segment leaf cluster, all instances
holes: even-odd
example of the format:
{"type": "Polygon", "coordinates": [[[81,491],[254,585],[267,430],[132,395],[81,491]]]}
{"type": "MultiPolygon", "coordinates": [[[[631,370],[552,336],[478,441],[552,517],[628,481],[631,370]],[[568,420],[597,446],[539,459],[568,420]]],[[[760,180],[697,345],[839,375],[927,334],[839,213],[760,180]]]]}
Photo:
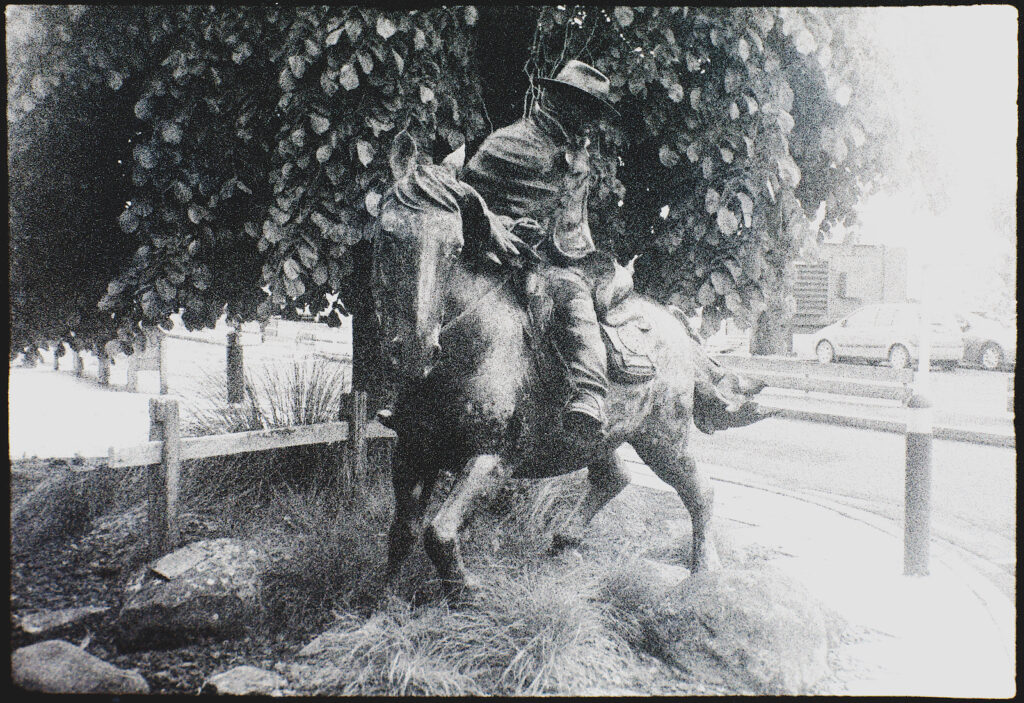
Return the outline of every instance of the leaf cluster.
{"type": "Polygon", "coordinates": [[[146,325],[164,324],[179,310],[188,327],[211,326],[223,312],[240,321],[305,308],[315,313],[331,307],[324,293],[342,293],[341,305],[352,310],[369,293],[353,264],[390,182],[385,155],[394,136],[404,129],[435,159],[463,144],[477,145],[491,127],[487,113],[508,115],[511,104],[486,106],[483,98],[508,100],[508,87],[525,76],[528,108],[540,78],[550,76],[570,57],[588,61],[608,75],[622,120],[603,122],[593,148],[592,226],[599,244],[624,257],[640,254],[636,280],[643,291],[690,309],[701,305],[708,325],[729,314],[750,323],[785,290],[787,265],[817,233],[809,218],[825,202],[827,223],[851,217],[853,203],[884,167],[890,123],[879,117],[876,87],[863,78],[870,57],[860,45],[852,12],[838,9],[542,6],[515,9],[520,27],[507,27],[508,9],[466,6],[410,10],[347,6],[283,7],[279,6],[39,7],[9,66],[8,107],[12,196],[12,288],[18,344],[41,342],[72,334],[128,350],[146,325]],[[43,314],[47,269],[64,271],[70,292],[43,314]],[[44,165],[79,134],[104,135],[91,151],[67,149],[56,178],[44,165]],[[45,225],[57,202],[66,209],[65,225],[52,232],[45,225]],[[74,236],[86,247],[84,258],[67,257],[74,236]],[[525,58],[524,69],[492,58],[497,55],[525,58]],[[38,197],[45,180],[50,206],[38,197]],[[71,212],[94,213],[74,223],[71,212]]]}

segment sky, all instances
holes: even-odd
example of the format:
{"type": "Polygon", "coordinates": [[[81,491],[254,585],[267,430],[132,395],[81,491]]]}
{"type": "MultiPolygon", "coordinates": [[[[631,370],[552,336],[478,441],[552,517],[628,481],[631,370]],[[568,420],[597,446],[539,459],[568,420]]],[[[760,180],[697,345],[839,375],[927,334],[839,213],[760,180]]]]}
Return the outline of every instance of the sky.
{"type": "Polygon", "coordinates": [[[915,115],[905,115],[935,158],[935,165],[948,185],[949,201],[945,209],[937,213],[924,204],[913,188],[868,199],[860,206],[860,241],[908,248],[908,296],[928,295],[939,305],[978,307],[993,295],[994,272],[1008,256],[1016,257],[1015,200],[1017,161],[1017,9],[1001,6],[872,8],[876,39],[899,59],[889,68],[900,85],[906,104],[913,104],[915,115]],[[999,201],[1010,204],[1012,236],[999,232],[988,213],[999,201]]]}

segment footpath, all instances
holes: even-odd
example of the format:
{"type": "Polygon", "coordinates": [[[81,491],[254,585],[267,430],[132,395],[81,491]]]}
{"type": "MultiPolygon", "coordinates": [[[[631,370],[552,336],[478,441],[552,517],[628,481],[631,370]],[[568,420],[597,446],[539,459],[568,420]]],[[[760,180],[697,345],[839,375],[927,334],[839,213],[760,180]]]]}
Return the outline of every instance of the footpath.
{"type": "MultiPolygon", "coordinates": [[[[782,555],[770,563],[803,583],[824,602],[867,635],[861,642],[842,646],[841,657],[850,662],[848,674],[839,673],[835,695],[910,695],[975,698],[1010,698],[1016,694],[1015,604],[947,545],[934,542],[929,577],[903,576],[902,525],[849,506],[767,485],[759,477],[722,466],[709,466],[716,491],[716,527],[719,537],[741,547],[760,546],[782,555]]],[[[148,440],[148,394],[125,392],[63,370],[13,367],[9,375],[9,457],[103,457],[111,446],[128,446],[148,440]]],[[[653,475],[627,446],[622,451],[635,463],[633,482],[662,490],[672,490],[653,475]]]]}
{"type": "MultiPolygon", "coordinates": [[[[715,486],[715,521],[718,537],[739,547],[765,549],[781,555],[769,564],[797,580],[850,623],[866,634],[861,642],[840,647],[841,665],[849,671],[839,672],[832,695],[921,696],[977,698],[1010,698],[1016,694],[1015,604],[962,559],[953,548],[934,541],[928,577],[903,576],[902,527],[877,515],[836,503],[767,485],[759,477],[725,467],[704,465],[715,486]]],[[[665,491],[672,490],[636,459],[632,482],[665,491]]],[[[636,456],[625,450],[627,460],[636,456]]]]}

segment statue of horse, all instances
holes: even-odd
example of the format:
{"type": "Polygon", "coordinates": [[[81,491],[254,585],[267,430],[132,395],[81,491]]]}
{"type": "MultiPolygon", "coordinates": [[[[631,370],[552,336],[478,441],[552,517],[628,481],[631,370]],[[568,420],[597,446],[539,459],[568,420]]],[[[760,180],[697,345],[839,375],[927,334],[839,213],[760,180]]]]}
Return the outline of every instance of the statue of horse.
{"type": "Polygon", "coordinates": [[[442,470],[457,475],[457,483],[423,531],[424,545],[448,596],[465,596],[475,586],[465,568],[460,549],[460,532],[479,503],[511,478],[549,478],[588,467],[589,490],[574,521],[553,540],[553,549],[578,544],[589,521],[630,482],[630,471],[615,450],[627,441],[657,476],[677,491],[693,521],[691,571],[713,570],[721,565],[710,532],[714,490],[687,448],[694,408],[693,343],[684,325],[669,308],[633,292],[615,310],[648,321],[647,344],[658,373],[644,383],[612,383],[608,397],[608,431],[605,437],[580,437],[563,430],[561,415],[564,401],[563,370],[556,357],[536,353],[528,308],[516,293],[509,268],[488,260],[471,237],[464,237],[464,219],[480,227],[482,199],[459,181],[449,159],[440,165],[418,163],[407,143],[404,152],[392,146],[391,163],[395,184],[381,202],[374,248],[373,292],[382,331],[384,358],[390,360],[400,388],[391,424],[399,436],[391,467],[396,509],[389,536],[388,579],[394,577],[417,538],[432,489],[442,470]]]}

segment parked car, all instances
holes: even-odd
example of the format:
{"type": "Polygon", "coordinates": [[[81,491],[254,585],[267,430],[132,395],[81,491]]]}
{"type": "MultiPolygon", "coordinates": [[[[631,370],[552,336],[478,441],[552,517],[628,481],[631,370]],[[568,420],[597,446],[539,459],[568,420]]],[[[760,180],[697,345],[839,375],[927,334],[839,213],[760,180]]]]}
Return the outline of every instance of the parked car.
{"type": "MultiPolygon", "coordinates": [[[[874,304],[859,309],[816,333],[813,343],[818,362],[827,364],[839,359],[858,359],[889,362],[892,367],[901,369],[916,363],[919,354],[920,308],[918,304],[905,303],[901,304],[874,304]]],[[[963,342],[959,326],[952,314],[935,313],[931,324],[930,359],[942,365],[955,366],[963,356],[963,342]]]]}
{"type": "Polygon", "coordinates": [[[957,313],[956,318],[959,323],[963,338],[963,355],[962,360],[965,365],[976,365],[988,370],[996,370],[1015,367],[1016,347],[1016,328],[975,313],[957,313]]]}

